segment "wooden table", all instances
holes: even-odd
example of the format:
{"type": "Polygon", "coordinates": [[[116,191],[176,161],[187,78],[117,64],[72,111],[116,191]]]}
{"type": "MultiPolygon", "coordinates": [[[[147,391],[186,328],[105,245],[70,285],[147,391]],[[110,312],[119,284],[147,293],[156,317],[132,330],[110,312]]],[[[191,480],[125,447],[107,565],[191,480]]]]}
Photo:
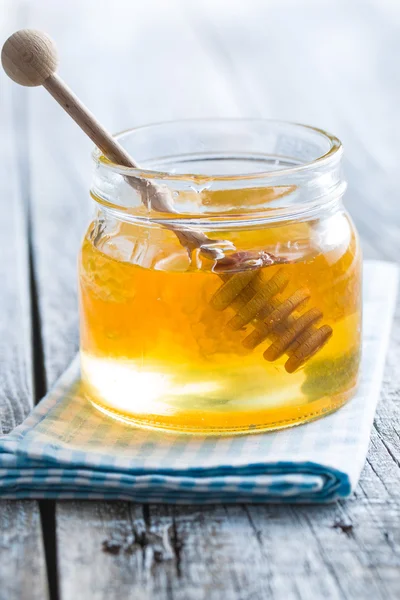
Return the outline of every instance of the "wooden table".
{"type": "MultiPolygon", "coordinates": [[[[0,31],[2,40],[15,29],[28,26],[45,29],[58,41],[62,75],[94,112],[113,131],[148,122],[198,116],[270,116],[318,125],[334,132],[343,140],[346,149],[347,205],[361,234],[365,256],[399,261],[400,222],[398,170],[400,162],[400,2],[385,0],[302,0],[213,0],[73,1],[67,2],[2,0],[0,31]]],[[[400,323],[398,310],[388,355],[381,400],[372,433],[371,447],[360,483],[352,499],[332,506],[257,506],[175,507],[105,502],[1,502],[0,507],[0,600],[165,599],[199,600],[204,599],[399,599],[400,595],[400,323]]],[[[90,143],[43,90],[19,88],[1,77],[0,91],[1,310],[0,327],[0,414],[4,433],[19,424],[67,365],[78,349],[76,286],[76,255],[89,215],[90,143]]]]}

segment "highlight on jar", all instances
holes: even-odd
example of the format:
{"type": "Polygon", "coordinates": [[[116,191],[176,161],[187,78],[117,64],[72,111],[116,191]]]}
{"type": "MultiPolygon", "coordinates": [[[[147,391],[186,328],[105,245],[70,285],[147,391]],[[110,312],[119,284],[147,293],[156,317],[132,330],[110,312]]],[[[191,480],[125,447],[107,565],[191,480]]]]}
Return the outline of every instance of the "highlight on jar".
{"type": "Polygon", "coordinates": [[[97,210],[84,238],[80,259],[81,359],[83,384],[88,400],[101,411],[120,420],[142,426],[190,433],[225,434],[246,433],[284,428],[319,418],[341,407],[354,395],[358,380],[361,340],[361,254],[357,233],[342,203],[345,186],[342,176],[342,147],[338,139],[320,130],[295,124],[261,120],[195,120],[160,124],[131,130],[116,138],[141,167],[123,168],[107,160],[98,150],[94,152],[95,171],[91,194],[97,210]]]}

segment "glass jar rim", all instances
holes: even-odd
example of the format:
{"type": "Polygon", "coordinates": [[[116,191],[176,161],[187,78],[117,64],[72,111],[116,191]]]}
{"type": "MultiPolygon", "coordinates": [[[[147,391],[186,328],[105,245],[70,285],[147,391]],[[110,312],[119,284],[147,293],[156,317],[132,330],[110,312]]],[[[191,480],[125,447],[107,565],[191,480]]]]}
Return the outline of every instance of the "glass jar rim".
{"type": "Polygon", "coordinates": [[[316,133],[324,138],[329,144],[328,150],[314,159],[295,166],[287,166],[274,170],[246,173],[201,175],[192,173],[175,173],[142,167],[128,167],[114,163],[105,157],[101,150],[96,146],[92,152],[92,158],[96,165],[121,175],[126,175],[152,179],[181,180],[201,179],[207,181],[236,181],[252,179],[255,177],[263,179],[282,177],[289,175],[302,173],[315,168],[327,166],[332,162],[339,160],[343,153],[343,146],[339,138],[323,129],[301,123],[275,119],[251,118],[216,118],[194,118],[155,122],[127,129],[114,134],[114,138],[119,141],[136,132],[142,132],[146,129],[150,131],[158,127],[168,125],[184,125],[221,123],[250,124],[254,125],[258,123],[263,124],[277,125],[294,127],[298,130],[304,130],[316,133]]]}

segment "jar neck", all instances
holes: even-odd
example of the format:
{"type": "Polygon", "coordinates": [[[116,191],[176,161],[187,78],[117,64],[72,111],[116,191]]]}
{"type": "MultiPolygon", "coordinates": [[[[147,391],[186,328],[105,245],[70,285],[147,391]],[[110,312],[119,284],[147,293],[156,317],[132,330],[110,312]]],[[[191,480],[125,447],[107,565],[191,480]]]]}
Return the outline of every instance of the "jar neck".
{"type": "Polygon", "coordinates": [[[295,124],[274,121],[218,120],[207,120],[158,124],[126,132],[119,139],[144,168],[131,169],[111,164],[98,153],[94,155],[95,169],[91,192],[97,203],[125,219],[175,225],[221,228],[262,222],[309,218],[332,207],[339,202],[346,188],[342,173],[342,147],[338,139],[320,130],[295,124]]]}
{"type": "Polygon", "coordinates": [[[159,217],[155,214],[149,215],[139,214],[135,211],[120,208],[96,199],[96,208],[98,213],[119,221],[145,226],[162,226],[183,229],[188,227],[203,230],[230,230],[238,228],[243,228],[273,225],[279,223],[298,221],[306,221],[324,218],[342,208],[342,198],[345,187],[344,182],[340,193],[326,195],[316,201],[294,207],[270,209],[261,213],[235,216],[217,215],[198,218],[171,218],[159,217]]]}

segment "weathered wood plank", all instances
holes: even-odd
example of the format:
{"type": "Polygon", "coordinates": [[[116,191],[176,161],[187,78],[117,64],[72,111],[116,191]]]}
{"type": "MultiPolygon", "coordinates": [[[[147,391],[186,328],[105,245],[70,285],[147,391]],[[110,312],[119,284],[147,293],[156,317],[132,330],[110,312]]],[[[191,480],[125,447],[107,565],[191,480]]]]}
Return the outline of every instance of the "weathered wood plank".
{"type": "MultiPolygon", "coordinates": [[[[213,106],[222,117],[228,105],[232,115],[238,114],[235,104],[230,101],[228,92],[209,68],[205,74],[213,85],[213,95],[200,96],[205,78],[198,77],[197,86],[193,85],[201,67],[201,53],[191,41],[193,37],[172,3],[167,6],[157,1],[135,7],[134,18],[125,18],[131,5],[119,0],[120,10],[104,1],[74,4],[78,22],[82,24],[90,17],[93,28],[77,27],[74,31],[62,25],[70,12],[70,7],[40,2],[31,7],[30,23],[38,22],[56,38],[60,53],[60,73],[98,118],[111,130],[116,131],[143,122],[203,114],[213,106]],[[148,45],[147,34],[151,24],[153,39],[147,65],[138,60],[143,47],[148,45]],[[174,66],[171,82],[165,80],[165,67],[156,58],[165,54],[167,63],[174,66]],[[178,94],[174,80],[191,82],[186,91],[196,96],[196,103],[182,91],[178,94]],[[106,49],[98,31],[107,27],[109,31],[109,44],[106,49]],[[183,62],[179,58],[188,46],[192,54],[183,62]],[[160,14],[160,21],[153,23],[152,5],[160,14]],[[149,96],[156,99],[153,107],[148,101],[149,96]],[[166,21],[175,33],[166,30],[166,21]],[[121,38],[125,43],[122,51],[121,38]]],[[[62,371],[77,350],[78,330],[76,295],[76,259],[83,233],[88,224],[91,207],[88,194],[91,172],[91,143],[54,101],[41,88],[28,91],[31,110],[30,135],[35,145],[31,147],[32,185],[34,199],[33,222],[35,256],[37,263],[47,380],[50,385],[62,371]],[[68,236],[66,244],[62,236],[68,236]]]]}
{"type": "MultiPolygon", "coordinates": [[[[16,98],[11,96],[11,87],[2,73],[0,79],[0,128],[2,141],[0,147],[0,235],[1,245],[0,278],[2,284],[0,330],[0,433],[8,433],[24,419],[31,409],[33,397],[32,380],[30,300],[29,271],[29,252],[27,240],[28,223],[23,199],[27,191],[26,185],[19,180],[21,173],[20,162],[24,157],[20,154],[22,139],[16,135],[16,121],[21,115],[16,110],[16,98]]],[[[30,598],[40,600],[47,598],[46,569],[38,504],[33,501],[0,501],[0,600],[18,600],[22,598],[30,598]]],[[[0,25],[0,35],[2,39],[13,27],[16,21],[16,13],[10,2],[6,18],[0,25]]]]}
{"type": "Polygon", "coordinates": [[[176,556],[170,517],[165,507],[165,522],[149,525],[148,507],[124,503],[84,503],[72,502],[64,505],[64,512],[59,511],[58,538],[63,541],[61,569],[62,596],[66,598],[77,598],[76,578],[78,561],[83,562],[78,570],[82,598],[90,592],[90,598],[134,598],[139,600],[168,597],[168,588],[177,586],[176,556]],[[90,532],[90,538],[86,535],[82,536],[82,531],[90,532]],[[64,543],[68,537],[69,543],[64,543]]]}
{"type": "MultiPolygon", "coordinates": [[[[371,13],[353,14],[347,2],[346,11],[338,11],[333,19],[316,21],[314,9],[322,11],[321,5],[302,6],[285,25],[286,35],[283,40],[271,10],[265,5],[264,20],[259,13],[259,27],[254,26],[252,40],[254,61],[240,61],[239,45],[232,42],[238,36],[239,20],[234,22],[232,32],[225,25],[219,29],[219,43],[231,64],[243,64],[247,69],[247,90],[260,86],[260,97],[268,99],[283,118],[289,118],[289,112],[299,110],[298,119],[317,122],[338,132],[345,142],[347,153],[347,174],[349,181],[349,205],[363,238],[367,256],[379,256],[398,260],[399,242],[396,165],[400,157],[398,149],[387,136],[377,149],[377,136],[371,133],[371,116],[378,108],[383,130],[387,131],[386,123],[398,123],[398,112],[394,110],[395,91],[389,72],[384,79],[368,67],[378,42],[382,42],[388,27],[400,31],[400,19],[378,29],[371,26],[371,13]],[[336,61],[337,45],[333,43],[339,33],[350,43],[359,44],[357,53],[346,67],[345,79],[336,61]],[[268,61],[268,77],[258,77],[267,52],[261,53],[264,35],[281,59],[277,68],[274,61],[268,61]],[[325,45],[323,60],[312,57],[318,47],[317,41],[328,37],[329,30],[333,31],[332,44],[325,45]],[[376,90],[379,81],[380,101],[392,106],[390,114],[376,106],[376,95],[372,99],[366,90],[376,90]],[[366,78],[362,112],[358,112],[360,72],[366,78]],[[385,161],[387,156],[398,157],[389,164],[385,161]],[[287,73],[285,80],[281,76],[281,69],[287,73]],[[301,47],[301,52],[295,52],[295,47],[301,47]],[[346,31],[351,40],[342,34],[346,31]]],[[[345,543],[350,546],[347,562],[341,558],[342,544],[338,541],[336,546],[330,543],[333,509],[329,508],[307,512],[310,528],[319,537],[309,543],[312,548],[319,541],[323,562],[335,576],[342,593],[352,598],[365,597],[375,589],[374,597],[397,597],[400,589],[398,571],[399,533],[398,529],[399,497],[399,415],[399,324],[397,316],[394,329],[383,390],[383,398],[379,408],[368,461],[355,502],[343,504],[343,519],[353,527],[350,541],[346,538],[345,543]]],[[[385,66],[391,63],[389,57],[380,59],[385,66]]],[[[290,561],[295,562],[294,551],[290,561]]],[[[262,509],[250,509],[259,513],[262,509]]],[[[274,571],[281,572],[279,565],[274,571]]]]}
{"type": "Polygon", "coordinates": [[[2,501],[0,505],[0,583],[0,600],[20,600],[24,598],[35,600],[43,600],[48,598],[48,589],[46,575],[46,568],[41,531],[40,516],[37,503],[33,501],[2,501]]]}
{"type": "MultiPolygon", "coordinates": [[[[390,11],[380,11],[379,4],[337,2],[333,12],[316,0],[301,3],[252,1],[150,2],[133,5],[119,0],[111,5],[103,1],[57,5],[38,1],[31,9],[31,24],[41,23],[59,42],[63,76],[103,122],[113,130],[149,121],[192,116],[271,116],[313,123],[330,129],[343,138],[347,150],[348,204],[360,230],[367,256],[397,259],[399,224],[395,179],[399,151],[387,123],[399,123],[394,100],[399,87],[393,83],[384,43],[385,31],[400,32],[400,26],[390,11]],[[74,10],[75,29],[63,27],[70,11],[74,10]],[[370,68],[377,50],[384,69],[370,68]]],[[[396,598],[400,595],[399,458],[400,321],[397,315],[387,367],[384,388],[366,468],[355,499],[339,505],[316,508],[259,507],[147,508],[120,503],[58,503],[57,508],[57,535],[61,599],[164,598],[192,599],[297,598],[396,598]]],[[[47,380],[49,386],[66,366],[77,348],[76,255],[88,212],[87,193],[90,145],[54,103],[39,90],[29,92],[34,235],[47,380]]],[[[392,34],[390,53],[399,46],[398,38],[392,34]]]]}
{"type": "MultiPolygon", "coordinates": [[[[334,14],[327,15],[323,3],[303,3],[297,9],[291,4],[290,17],[286,19],[284,9],[276,3],[263,3],[254,22],[247,19],[248,6],[234,2],[230,16],[223,20],[212,18],[211,2],[207,1],[201,28],[196,28],[199,10],[193,10],[193,4],[184,4],[191,13],[191,22],[201,37],[206,31],[205,49],[222,57],[234,80],[240,81],[245,94],[253,99],[255,114],[314,122],[335,132],[344,140],[347,156],[346,172],[349,183],[347,202],[362,236],[365,254],[369,257],[387,258],[398,261],[400,235],[397,184],[397,168],[400,152],[393,135],[400,127],[397,105],[400,84],[391,75],[392,54],[399,52],[400,10],[390,21],[375,1],[371,7],[336,3],[334,14]],[[389,53],[385,41],[388,34],[391,41],[389,53]]],[[[400,424],[399,417],[400,385],[399,302],[388,359],[381,401],[378,411],[367,464],[355,499],[335,508],[311,509],[292,509],[292,514],[303,518],[303,536],[309,548],[320,549],[312,563],[318,573],[330,573],[336,582],[327,590],[320,589],[316,596],[337,593],[351,598],[378,597],[396,598],[400,594],[399,561],[400,454],[399,439],[400,424]],[[352,526],[351,533],[340,542],[340,528],[332,530],[332,524],[336,518],[352,526]]],[[[292,548],[276,539],[273,548],[282,548],[293,571],[301,540],[292,548]]],[[[257,515],[259,531],[271,536],[270,524],[262,517],[264,509],[257,507],[249,510],[257,515]]],[[[310,571],[298,587],[307,598],[306,586],[316,580],[310,571]]],[[[285,572],[282,564],[272,562],[274,573],[285,572]]],[[[287,515],[287,509],[271,508],[272,514],[287,515]]],[[[283,577],[285,582],[294,581],[290,572],[283,577]]],[[[289,530],[296,540],[296,529],[292,524],[289,530]]],[[[277,597],[284,597],[285,588],[281,588],[277,597]]],[[[278,530],[282,536],[283,523],[281,518],[278,530]]]]}
{"type": "MultiPolygon", "coordinates": [[[[81,236],[87,221],[86,201],[87,193],[82,173],[89,172],[89,157],[90,146],[55,104],[37,89],[29,97],[31,117],[30,136],[35,142],[31,156],[35,263],[37,267],[47,384],[51,385],[77,349],[76,276],[76,256],[81,236]],[[67,222],[68,244],[60,243],[60,236],[64,235],[67,222]]],[[[160,549],[159,518],[153,522],[148,513],[146,520],[142,517],[142,508],[123,504],[74,502],[57,504],[57,538],[61,598],[119,598],[124,593],[131,597],[165,597],[170,588],[187,597],[176,578],[175,551],[172,556],[160,549]],[[123,550],[116,555],[103,551],[103,541],[121,535],[129,540],[138,529],[144,532],[133,552],[123,550]],[[153,578],[155,567],[159,577],[153,578]]],[[[111,48],[107,61],[103,65],[93,57],[102,50],[101,43],[85,31],[72,47],[67,41],[68,31],[60,27],[63,21],[59,13],[41,12],[39,4],[32,14],[58,40],[62,64],[61,73],[92,109],[112,129],[120,129],[128,124],[160,119],[159,113],[149,114],[147,98],[154,93],[164,101],[158,106],[164,118],[204,114],[205,107],[201,92],[206,76],[213,85],[213,96],[204,96],[214,114],[224,115],[227,105],[231,106],[232,116],[239,114],[236,105],[210,65],[197,82],[197,91],[192,84],[184,95],[176,96],[176,88],[163,81],[164,67],[156,61],[149,77],[147,65],[136,64],[134,58],[146,42],[145,33],[152,18],[150,9],[138,9],[129,28],[131,38],[126,37],[125,58],[120,62],[121,49],[111,48]],[[129,82],[129,93],[121,94],[115,80],[114,63],[117,59],[120,72],[134,68],[139,71],[134,78],[141,81],[140,89],[129,82]],[[78,74],[74,67],[76,47],[89,56],[78,74]],[[101,97],[89,81],[101,83],[105,78],[111,80],[107,94],[101,97]],[[195,93],[192,101],[188,95],[195,93]]],[[[164,11],[174,29],[173,38],[181,37],[180,45],[169,43],[167,62],[176,65],[174,77],[194,82],[193,74],[200,73],[203,52],[178,12],[174,13],[171,3],[164,11]],[[189,45],[192,51],[185,62],[179,59],[189,45]]],[[[152,60],[166,52],[165,24],[155,24],[152,60]]],[[[100,7],[97,2],[95,14],[101,27],[109,16],[104,2],[100,7]]],[[[213,585],[213,573],[209,574],[198,594],[202,598],[213,585]]],[[[114,26],[119,36],[126,23],[122,12],[114,26]]],[[[171,516],[166,512],[164,530],[172,530],[171,516]]],[[[228,577],[229,563],[225,570],[228,577]]]]}

